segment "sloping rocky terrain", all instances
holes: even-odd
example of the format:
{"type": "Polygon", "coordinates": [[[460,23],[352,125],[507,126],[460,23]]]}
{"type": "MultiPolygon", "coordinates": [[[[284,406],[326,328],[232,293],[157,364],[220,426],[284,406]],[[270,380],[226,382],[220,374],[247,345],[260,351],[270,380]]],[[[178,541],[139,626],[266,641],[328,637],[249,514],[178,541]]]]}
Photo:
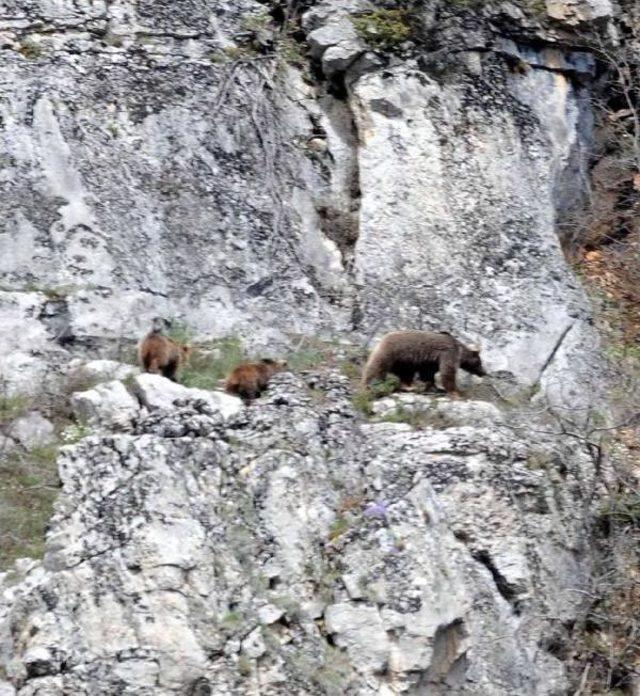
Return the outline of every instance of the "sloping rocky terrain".
{"type": "Polygon", "coordinates": [[[60,434],[59,411],[76,423],[55,464],[61,482],[41,559],[20,559],[5,568],[0,601],[0,695],[85,694],[450,694],[559,696],[575,686],[569,652],[594,567],[593,525],[604,489],[606,463],[580,428],[607,421],[603,364],[586,294],[563,255],[562,223],[586,198],[594,138],[592,96],[601,75],[585,36],[606,31],[615,42],[616,11],[606,0],[444,4],[323,0],[302,2],[33,0],[0,3],[0,123],[2,127],[0,261],[0,469],[4,472],[60,434]],[[189,328],[191,341],[223,359],[217,341],[234,339],[253,354],[293,358],[291,370],[276,377],[266,395],[250,407],[214,389],[185,388],[128,367],[133,346],[157,314],[189,328]],[[353,376],[376,337],[396,327],[447,330],[466,342],[480,342],[488,378],[461,378],[463,401],[435,394],[397,394],[374,400],[358,391],[353,376]],[[338,358],[295,367],[301,344],[330,342],[338,358]],[[25,399],[27,415],[8,407],[25,399]]]}

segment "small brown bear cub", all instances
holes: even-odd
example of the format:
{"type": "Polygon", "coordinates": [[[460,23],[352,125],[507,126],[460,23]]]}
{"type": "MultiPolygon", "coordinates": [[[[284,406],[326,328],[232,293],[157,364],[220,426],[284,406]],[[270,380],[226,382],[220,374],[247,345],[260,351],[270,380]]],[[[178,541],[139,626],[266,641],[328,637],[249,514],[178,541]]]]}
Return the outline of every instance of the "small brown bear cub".
{"type": "Polygon", "coordinates": [[[389,374],[397,375],[404,389],[412,385],[416,375],[428,386],[433,385],[436,373],[439,372],[443,387],[449,395],[458,396],[456,385],[456,370],[460,368],[478,376],[484,376],[486,373],[482,365],[479,350],[466,346],[446,332],[439,333],[423,331],[399,331],[386,334],[370,355],[363,372],[362,381],[365,388],[374,380],[383,380],[389,374]]]}
{"type": "Polygon", "coordinates": [[[179,369],[186,360],[190,351],[190,347],[176,342],[166,336],[164,331],[172,325],[170,321],[156,316],[152,322],[152,329],[145,337],[139,347],[139,362],[144,372],[162,375],[170,380],[175,381],[179,369]]]}
{"type": "Polygon", "coordinates": [[[260,396],[266,387],[271,377],[286,368],[287,364],[285,361],[278,361],[270,359],[263,359],[258,362],[252,363],[244,363],[238,366],[231,372],[226,381],[225,385],[225,389],[228,393],[238,395],[246,401],[250,401],[260,396]]]}

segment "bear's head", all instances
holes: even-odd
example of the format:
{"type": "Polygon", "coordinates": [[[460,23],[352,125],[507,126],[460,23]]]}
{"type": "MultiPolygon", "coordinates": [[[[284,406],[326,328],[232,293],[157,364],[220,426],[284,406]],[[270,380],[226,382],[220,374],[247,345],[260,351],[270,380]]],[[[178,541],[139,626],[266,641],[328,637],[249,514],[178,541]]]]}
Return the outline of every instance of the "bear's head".
{"type": "Polygon", "coordinates": [[[482,364],[479,349],[473,348],[466,348],[462,351],[460,365],[463,369],[472,374],[479,376],[485,376],[486,372],[482,364]]]}

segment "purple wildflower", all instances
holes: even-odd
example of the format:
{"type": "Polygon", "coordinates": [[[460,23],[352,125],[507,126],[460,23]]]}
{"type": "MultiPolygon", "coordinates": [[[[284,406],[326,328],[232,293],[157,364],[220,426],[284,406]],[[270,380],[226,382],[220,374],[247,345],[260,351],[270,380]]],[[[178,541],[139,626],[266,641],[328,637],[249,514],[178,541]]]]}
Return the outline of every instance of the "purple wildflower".
{"type": "Polygon", "coordinates": [[[365,517],[373,517],[382,519],[386,519],[388,513],[388,509],[386,505],[381,501],[377,501],[366,508],[363,513],[365,517]]]}

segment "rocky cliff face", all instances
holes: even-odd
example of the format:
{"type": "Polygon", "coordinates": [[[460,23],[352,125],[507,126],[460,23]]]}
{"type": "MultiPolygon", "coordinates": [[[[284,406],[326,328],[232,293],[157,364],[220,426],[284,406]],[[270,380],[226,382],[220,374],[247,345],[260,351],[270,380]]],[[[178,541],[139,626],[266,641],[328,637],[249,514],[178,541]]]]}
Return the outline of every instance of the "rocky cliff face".
{"type": "Polygon", "coordinates": [[[421,11],[398,55],[372,51],[365,41],[387,31],[370,3],[318,3],[305,13],[299,33],[285,42],[263,4],[249,2],[196,7],[155,3],[60,3],[6,8],[0,29],[5,43],[3,197],[5,224],[1,235],[2,314],[9,329],[2,337],[2,375],[16,391],[34,388],[67,353],[53,352],[56,345],[109,355],[118,341],[137,338],[156,313],[186,321],[201,338],[240,334],[253,345],[287,345],[292,334],[334,334],[354,328],[366,339],[388,327],[439,327],[482,342],[493,370],[507,370],[526,383],[557,380],[561,366],[583,354],[580,345],[592,342],[583,295],[563,260],[553,224],[584,189],[586,160],[590,144],[589,79],[594,63],[585,52],[564,50],[552,30],[544,31],[518,7],[457,13],[441,8],[421,11]],[[286,60],[304,34],[324,77],[305,77],[286,60]],[[373,15],[381,26],[356,30],[348,14],[373,15]]]}
{"type": "Polygon", "coordinates": [[[371,421],[352,408],[353,386],[335,369],[279,376],[267,397],[248,409],[219,395],[174,391],[163,379],[126,378],[76,396],[73,404],[95,433],[64,452],[59,462],[63,486],[48,533],[44,562],[20,561],[4,580],[0,636],[7,694],[345,693],[362,694],[564,694],[569,685],[563,654],[590,572],[590,513],[599,496],[597,463],[581,440],[560,434],[547,409],[587,408],[599,391],[597,340],[582,289],[564,260],[556,225],[585,194],[592,135],[590,96],[595,61],[572,36],[608,21],[612,9],[604,2],[415,7],[413,12],[359,0],[294,3],[223,2],[47,2],[3,3],[0,30],[3,50],[0,266],[0,376],[9,394],[59,390],[68,365],[79,357],[117,357],[121,344],[136,340],[154,315],[174,316],[192,327],[199,340],[240,335],[248,346],[284,353],[301,334],[363,345],[389,328],[443,328],[466,340],[481,341],[489,377],[480,399],[455,404],[438,397],[400,396],[376,403],[371,421]]]}
{"type": "MultiPolygon", "coordinates": [[[[412,395],[380,401],[375,409],[383,415],[400,407],[416,415],[419,429],[393,419],[363,424],[350,403],[348,380],[337,372],[276,377],[268,396],[249,409],[228,404],[225,419],[217,407],[185,394],[177,407],[160,401],[164,377],[139,376],[134,387],[151,411],[134,407],[119,424],[120,433],[89,437],[65,451],[59,462],[63,488],[49,532],[44,565],[21,561],[5,594],[2,640],[9,675],[19,694],[325,693],[330,694],[565,694],[565,670],[557,655],[567,638],[590,573],[588,511],[597,485],[594,464],[581,446],[548,437],[544,444],[512,428],[494,405],[472,401],[458,403],[412,395]]],[[[115,413],[126,414],[123,404],[112,402],[115,413]]],[[[114,394],[119,381],[105,386],[114,394]]]]}

